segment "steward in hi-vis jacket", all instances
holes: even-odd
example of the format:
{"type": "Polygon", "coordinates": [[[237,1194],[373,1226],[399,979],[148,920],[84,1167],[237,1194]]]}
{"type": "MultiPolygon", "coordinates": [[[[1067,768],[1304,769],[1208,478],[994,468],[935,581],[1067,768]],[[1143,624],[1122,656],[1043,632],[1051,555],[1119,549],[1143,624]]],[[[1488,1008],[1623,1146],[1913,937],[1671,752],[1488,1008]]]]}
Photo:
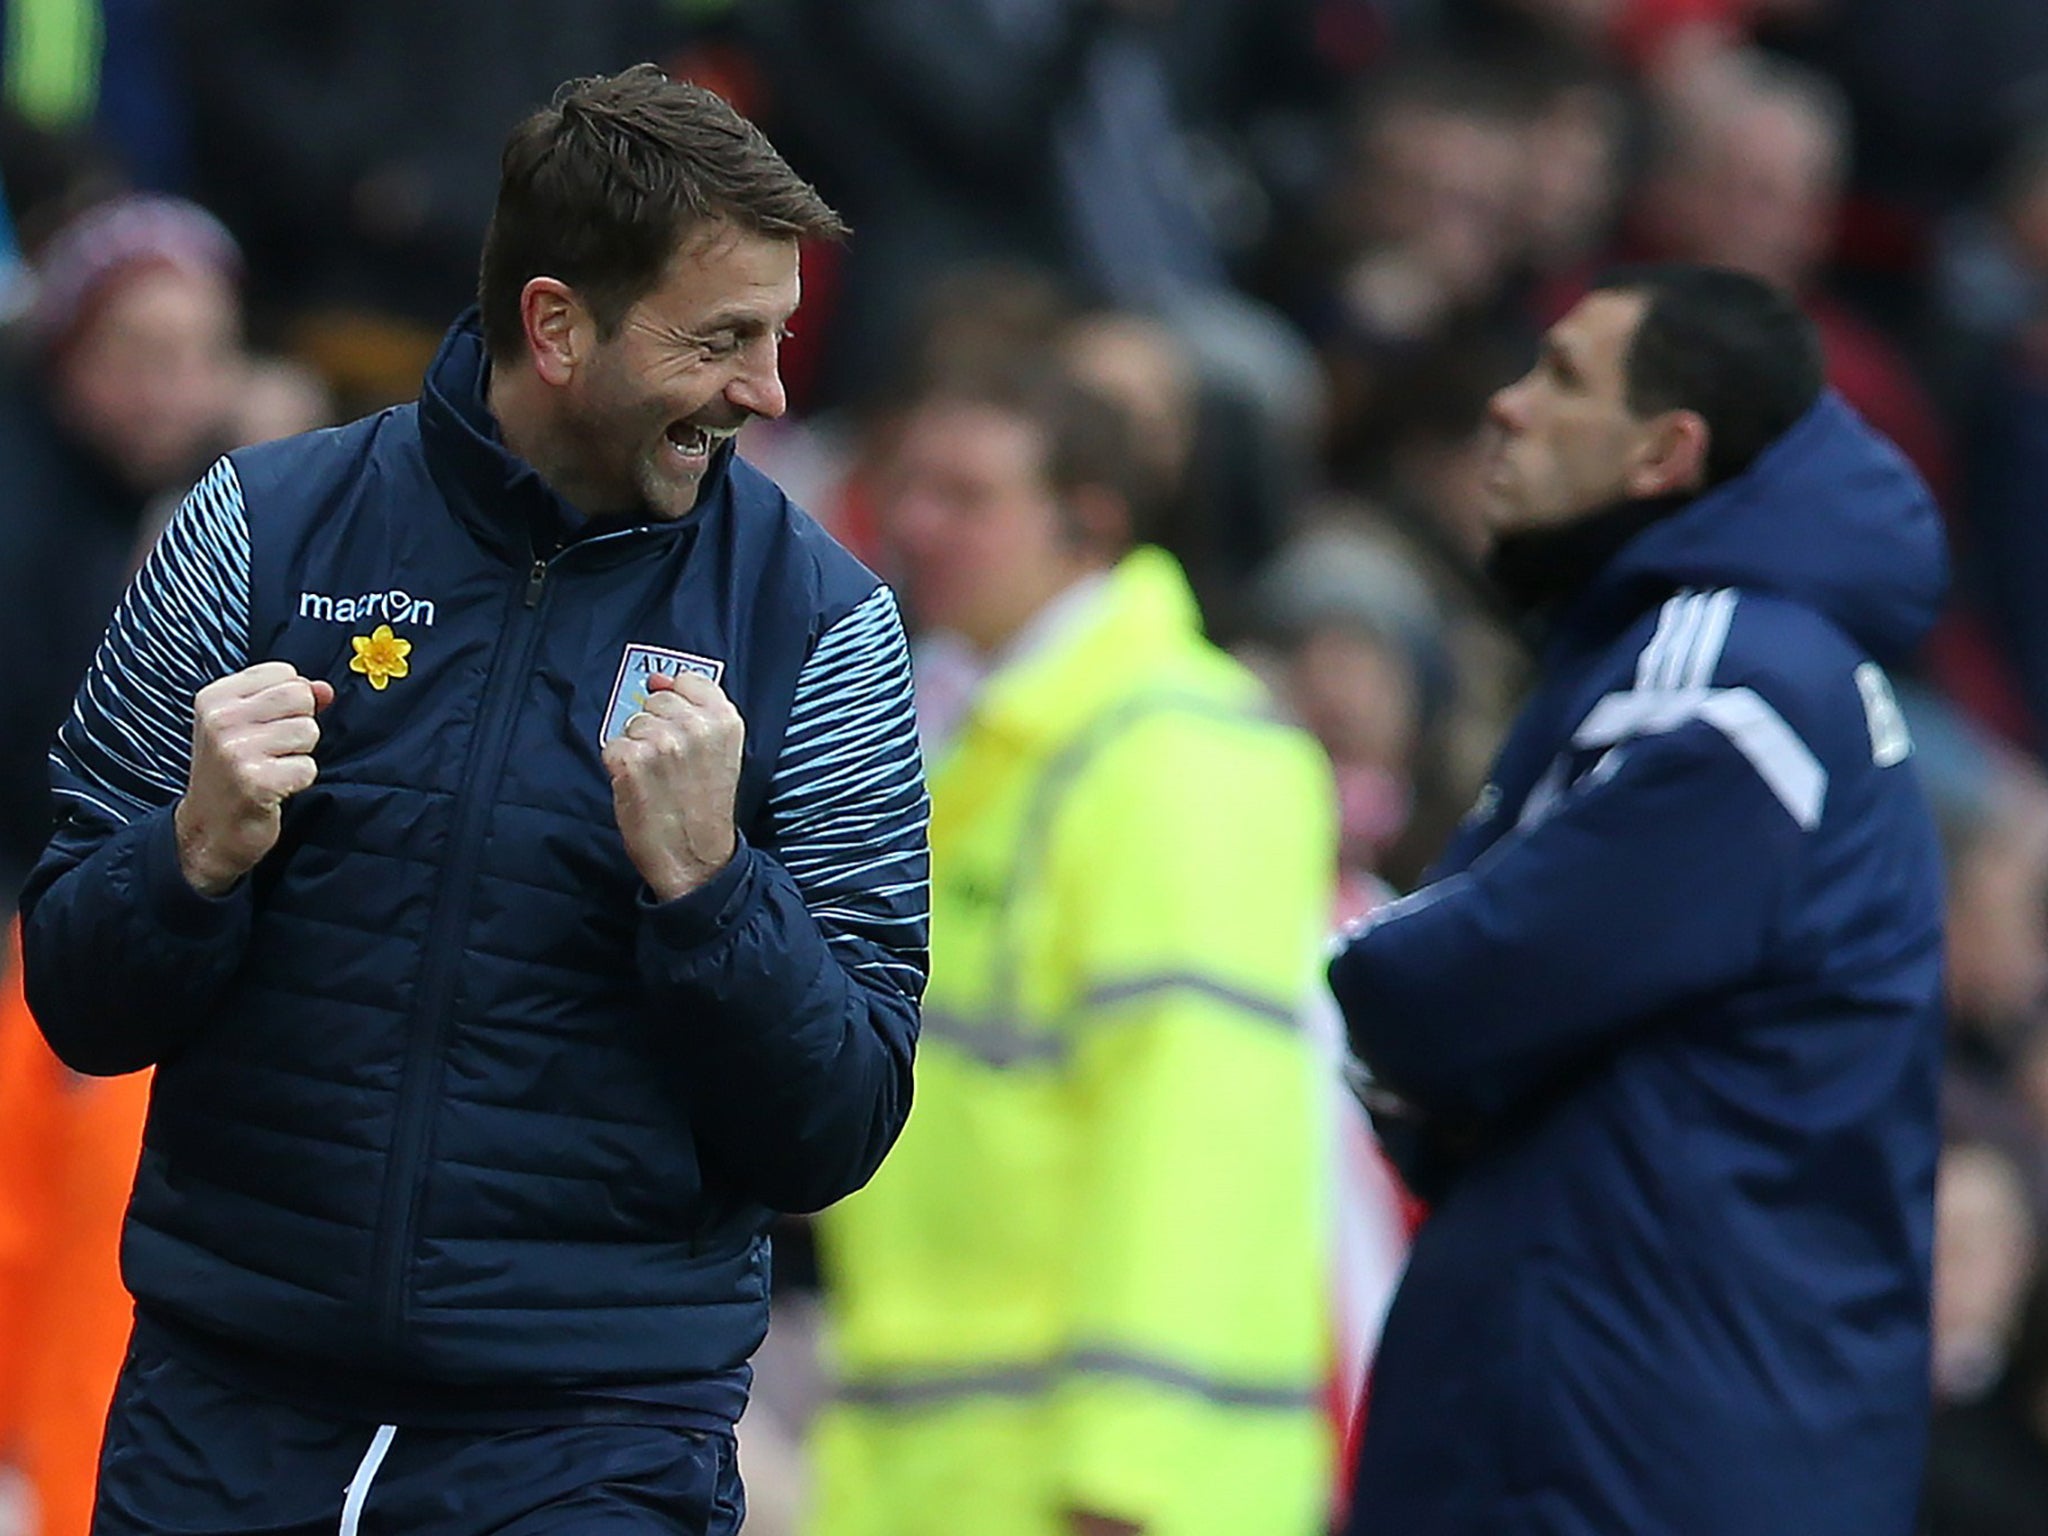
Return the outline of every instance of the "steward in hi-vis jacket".
{"type": "MultiPolygon", "coordinates": [[[[1324,1528],[1332,1459],[1325,1154],[1327,1102],[1301,1022],[1332,894],[1334,815],[1328,769],[1310,738],[1278,721],[1254,678],[1206,641],[1180,568],[1144,546],[1075,580],[1013,633],[933,766],[933,962],[911,1126],[872,1186],[820,1218],[837,1394],[817,1430],[819,1536],[1059,1536],[1137,1526],[1150,1536],[1304,1535],[1324,1528]]],[[[997,434],[985,402],[913,420],[907,452],[945,460],[937,493],[900,489],[882,520],[910,545],[908,589],[936,621],[962,623],[964,527],[944,524],[919,548],[913,502],[995,472],[969,448],[997,434]]],[[[1011,543],[998,592],[1028,579],[1011,543]]],[[[1003,502],[1009,517],[1026,493],[1007,481],[1003,502]]],[[[1061,504],[1088,505],[1079,485],[1061,504]]]]}

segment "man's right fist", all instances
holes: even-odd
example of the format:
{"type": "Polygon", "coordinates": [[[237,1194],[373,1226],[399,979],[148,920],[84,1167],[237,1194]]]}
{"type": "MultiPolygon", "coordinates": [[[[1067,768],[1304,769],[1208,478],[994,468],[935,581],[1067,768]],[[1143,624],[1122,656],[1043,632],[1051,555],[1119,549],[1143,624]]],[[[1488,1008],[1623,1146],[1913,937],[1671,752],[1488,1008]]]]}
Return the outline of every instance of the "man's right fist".
{"type": "Polygon", "coordinates": [[[312,754],[321,734],[315,716],[335,699],[331,683],[303,678],[286,662],[263,662],[221,679],[200,690],[195,699],[192,757],[186,790],[174,812],[179,862],[187,882],[201,895],[216,896],[228,891],[270,851],[280,835],[282,802],[315,783],[317,768],[312,754]]]}

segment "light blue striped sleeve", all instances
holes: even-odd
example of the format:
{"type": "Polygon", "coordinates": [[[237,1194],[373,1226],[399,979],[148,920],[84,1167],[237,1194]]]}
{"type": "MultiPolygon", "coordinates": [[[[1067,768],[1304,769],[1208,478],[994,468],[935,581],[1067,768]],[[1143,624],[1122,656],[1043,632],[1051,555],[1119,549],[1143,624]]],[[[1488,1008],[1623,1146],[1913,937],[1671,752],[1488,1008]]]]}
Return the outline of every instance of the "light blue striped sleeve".
{"type": "Polygon", "coordinates": [[[824,634],[800,673],[766,808],[777,858],[787,869],[835,956],[856,978],[915,998],[921,996],[928,967],[930,885],[928,845],[929,808],[916,729],[909,652],[894,595],[880,587],[824,634]]]}
{"type": "Polygon", "coordinates": [[[250,544],[241,488],[231,461],[222,458],[193,488],[140,568],[118,607],[51,752],[52,784],[61,809],[95,812],[123,825],[175,801],[184,789],[189,769],[194,697],[201,688],[248,665],[250,544]]]}

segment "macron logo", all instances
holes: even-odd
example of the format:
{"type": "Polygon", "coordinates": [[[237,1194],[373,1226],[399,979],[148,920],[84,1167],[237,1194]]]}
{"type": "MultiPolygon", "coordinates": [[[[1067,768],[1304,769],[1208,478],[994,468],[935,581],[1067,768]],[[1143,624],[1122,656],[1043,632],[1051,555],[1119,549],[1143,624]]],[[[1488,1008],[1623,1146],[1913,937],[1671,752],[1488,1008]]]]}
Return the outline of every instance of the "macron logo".
{"type": "Polygon", "coordinates": [[[310,592],[300,593],[298,615],[303,618],[351,625],[375,618],[391,624],[408,623],[431,627],[435,622],[435,603],[414,597],[402,588],[347,597],[336,597],[310,592]]]}

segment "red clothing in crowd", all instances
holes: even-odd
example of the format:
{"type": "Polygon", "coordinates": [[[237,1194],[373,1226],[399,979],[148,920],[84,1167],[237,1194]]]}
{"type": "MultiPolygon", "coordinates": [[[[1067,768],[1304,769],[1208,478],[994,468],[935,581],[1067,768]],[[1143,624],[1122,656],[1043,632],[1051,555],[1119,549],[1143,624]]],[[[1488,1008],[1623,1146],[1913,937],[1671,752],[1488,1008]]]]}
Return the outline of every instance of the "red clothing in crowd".
{"type": "Polygon", "coordinates": [[[23,1472],[41,1515],[37,1536],[87,1536],[104,1419],[130,1331],[133,1307],[119,1276],[118,1239],[138,1157],[150,1083],[146,1073],[114,1079],[81,1078],[49,1053],[22,995],[17,939],[10,939],[0,983],[0,1463],[23,1472]]]}

